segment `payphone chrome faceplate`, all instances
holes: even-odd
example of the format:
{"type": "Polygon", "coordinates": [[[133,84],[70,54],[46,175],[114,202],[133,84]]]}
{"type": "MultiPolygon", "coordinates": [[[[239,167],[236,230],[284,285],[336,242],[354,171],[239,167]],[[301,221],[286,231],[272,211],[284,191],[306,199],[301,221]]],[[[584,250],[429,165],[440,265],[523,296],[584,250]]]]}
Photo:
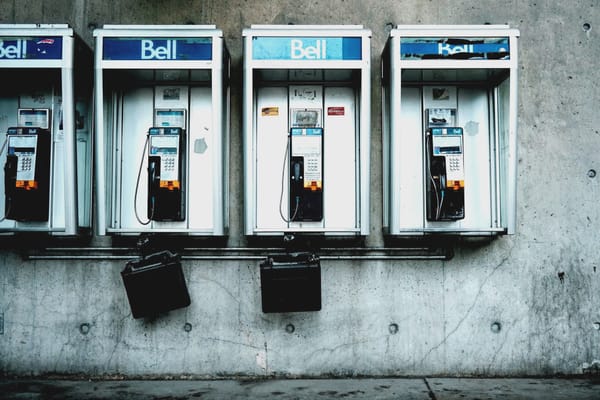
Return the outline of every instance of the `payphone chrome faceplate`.
{"type": "Polygon", "coordinates": [[[4,168],[5,178],[5,218],[20,221],[48,221],[49,214],[50,182],[50,164],[51,136],[48,130],[35,127],[16,127],[8,129],[7,138],[8,143],[6,164],[4,168]]]}
{"type": "Polygon", "coordinates": [[[185,167],[184,157],[185,141],[185,131],[179,127],[152,127],[148,133],[149,150],[148,165],[148,219],[158,221],[185,221],[185,185],[183,172],[185,167]]]}

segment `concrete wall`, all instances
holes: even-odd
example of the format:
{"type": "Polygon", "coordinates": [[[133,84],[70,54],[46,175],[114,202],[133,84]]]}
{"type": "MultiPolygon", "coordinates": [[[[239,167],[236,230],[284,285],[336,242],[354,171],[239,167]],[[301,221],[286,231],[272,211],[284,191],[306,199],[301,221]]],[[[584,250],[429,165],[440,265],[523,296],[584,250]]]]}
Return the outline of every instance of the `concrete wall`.
{"type": "Polygon", "coordinates": [[[154,320],[133,320],[119,274],[124,261],[26,260],[17,251],[1,250],[0,256],[0,374],[55,374],[198,375],[214,377],[235,374],[257,376],[280,375],[531,375],[582,373],[585,366],[600,358],[600,263],[597,240],[599,218],[600,179],[591,170],[599,170],[600,56],[600,3],[596,0],[561,2],[544,0],[510,1],[336,0],[317,2],[280,0],[271,1],[211,0],[148,1],[50,0],[29,2],[1,1],[0,21],[4,23],[68,23],[92,46],[92,29],[107,24],[215,24],[223,30],[233,60],[231,166],[231,233],[227,246],[247,246],[242,230],[241,89],[242,29],[254,23],[279,24],[361,24],[373,30],[372,213],[372,230],[364,245],[372,247],[383,246],[379,58],[390,27],[397,24],[461,24],[506,23],[520,30],[518,234],[476,246],[458,245],[450,261],[405,260],[387,261],[351,260],[323,260],[323,311],[315,313],[266,315],[261,312],[258,260],[186,260],[184,266],[193,305],[154,320]]]}

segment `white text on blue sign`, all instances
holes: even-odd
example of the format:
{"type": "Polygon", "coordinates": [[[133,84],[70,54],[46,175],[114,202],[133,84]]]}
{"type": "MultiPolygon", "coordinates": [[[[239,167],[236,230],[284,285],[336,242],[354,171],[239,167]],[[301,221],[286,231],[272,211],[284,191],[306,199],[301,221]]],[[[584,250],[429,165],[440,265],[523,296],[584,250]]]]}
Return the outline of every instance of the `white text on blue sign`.
{"type": "Polygon", "coordinates": [[[10,44],[6,45],[4,41],[0,41],[0,59],[21,59],[25,57],[27,50],[27,40],[15,40],[14,44],[10,44]]]}
{"type": "Polygon", "coordinates": [[[177,60],[177,40],[167,40],[165,46],[155,46],[154,40],[144,39],[141,42],[141,60],[177,60]]]}

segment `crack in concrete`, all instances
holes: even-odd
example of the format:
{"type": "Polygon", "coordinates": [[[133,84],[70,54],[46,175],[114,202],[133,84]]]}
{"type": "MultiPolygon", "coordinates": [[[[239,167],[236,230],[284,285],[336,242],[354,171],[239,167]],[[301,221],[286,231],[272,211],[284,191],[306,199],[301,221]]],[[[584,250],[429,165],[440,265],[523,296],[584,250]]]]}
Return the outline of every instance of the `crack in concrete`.
{"type": "Polygon", "coordinates": [[[225,339],[210,337],[200,337],[201,340],[205,340],[209,341],[220,342],[224,343],[231,344],[255,350],[261,350],[261,351],[266,349],[266,344],[262,346],[257,346],[245,343],[225,339]]]}
{"type": "Polygon", "coordinates": [[[306,358],[310,359],[316,354],[323,352],[327,352],[332,353],[342,348],[352,346],[358,345],[389,338],[389,335],[383,335],[381,336],[363,340],[350,342],[341,344],[334,347],[328,348],[319,348],[312,352],[308,354],[306,358]]]}
{"type": "MultiPolygon", "coordinates": [[[[107,368],[110,368],[110,366],[119,346],[120,346],[123,332],[124,321],[129,318],[131,317],[131,313],[127,313],[127,314],[122,316],[119,321],[119,329],[115,330],[117,331],[115,339],[115,343],[106,363],[107,368]]],[[[118,367],[115,369],[118,370],[118,367]]]]}
{"type": "Polygon", "coordinates": [[[234,295],[232,292],[221,283],[219,281],[211,279],[205,277],[201,277],[197,279],[199,280],[194,279],[190,279],[189,282],[195,284],[200,284],[200,281],[204,281],[209,282],[214,284],[223,290],[227,295],[233,299],[236,303],[241,304],[241,302],[239,296],[234,295]]]}
{"type": "MultiPolygon", "coordinates": [[[[440,343],[437,344],[428,350],[424,356],[420,360],[419,364],[423,364],[424,361],[436,350],[446,343],[449,338],[458,330],[471,313],[478,301],[478,300],[482,293],[484,288],[489,280],[497,271],[500,268],[509,260],[515,247],[514,242],[508,251],[508,253],[493,269],[486,277],[483,281],[479,287],[478,291],[472,303],[464,315],[452,330],[448,333],[445,336],[440,343]]],[[[417,364],[415,363],[413,367],[417,364]]],[[[445,314],[444,317],[445,320],[445,314]]]]}

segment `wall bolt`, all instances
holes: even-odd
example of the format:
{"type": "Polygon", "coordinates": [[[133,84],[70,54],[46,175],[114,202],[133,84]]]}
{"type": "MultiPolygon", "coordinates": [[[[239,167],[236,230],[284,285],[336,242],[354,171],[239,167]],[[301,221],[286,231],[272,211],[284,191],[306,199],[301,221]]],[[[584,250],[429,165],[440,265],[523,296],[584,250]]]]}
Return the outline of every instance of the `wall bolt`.
{"type": "Polygon", "coordinates": [[[394,335],[399,332],[399,328],[398,324],[394,323],[391,323],[388,328],[390,334],[394,335]]]}
{"type": "Polygon", "coordinates": [[[493,322],[490,327],[491,331],[494,333],[499,333],[501,330],[501,326],[500,322],[493,322]]]}
{"type": "Polygon", "coordinates": [[[590,169],[587,173],[587,176],[590,178],[595,178],[597,174],[595,170],[594,169],[590,169]]]}
{"type": "Polygon", "coordinates": [[[82,335],[86,335],[89,333],[90,329],[90,324],[88,323],[83,323],[79,326],[79,330],[82,335]]]}
{"type": "Polygon", "coordinates": [[[590,31],[591,29],[591,24],[589,23],[584,23],[582,26],[583,30],[586,32],[590,31]]]}
{"type": "Polygon", "coordinates": [[[593,323],[594,329],[599,330],[600,330],[600,322],[595,322],[593,323]]]}
{"type": "Polygon", "coordinates": [[[184,331],[189,333],[190,331],[191,333],[192,328],[192,324],[188,322],[186,322],[183,327],[184,331]]]}
{"type": "Polygon", "coordinates": [[[295,327],[292,323],[286,325],[285,330],[287,333],[291,334],[295,332],[295,327]]]}

